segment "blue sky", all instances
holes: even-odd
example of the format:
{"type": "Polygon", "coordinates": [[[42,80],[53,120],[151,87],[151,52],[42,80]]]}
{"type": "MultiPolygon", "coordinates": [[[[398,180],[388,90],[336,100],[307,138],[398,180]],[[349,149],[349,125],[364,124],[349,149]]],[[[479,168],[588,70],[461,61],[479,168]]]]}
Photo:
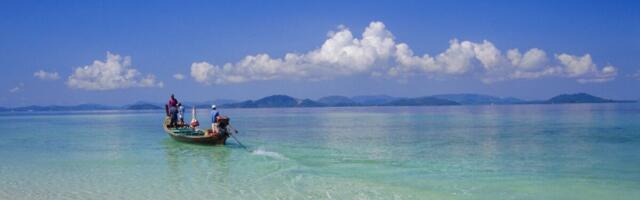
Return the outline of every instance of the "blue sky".
{"type": "Polygon", "coordinates": [[[638,99],[640,84],[640,4],[633,1],[376,1],[326,1],[318,2],[296,1],[159,1],[152,3],[141,1],[5,1],[0,8],[0,63],[5,75],[0,81],[0,106],[99,103],[119,105],[139,101],[163,102],[171,92],[183,100],[200,101],[219,98],[234,99],[251,99],[273,94],[287,94],[302,98],[315,98],[328,95],[354,95],[387,94],[397,96],[419,96],[447,93],[477,93],[533,99],[545,99],[560,93],[587,92],[610,98],[638,99]]]}

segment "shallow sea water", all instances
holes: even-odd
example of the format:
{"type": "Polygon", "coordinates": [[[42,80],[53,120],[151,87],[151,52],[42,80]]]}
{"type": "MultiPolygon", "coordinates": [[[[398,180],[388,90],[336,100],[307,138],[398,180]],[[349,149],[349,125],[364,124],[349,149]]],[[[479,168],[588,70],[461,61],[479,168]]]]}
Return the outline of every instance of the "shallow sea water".
{"type": "MultiPolygon", "coordinates": [[[[55,113],[0,113],[0,199],[637,199],[640,195],[640,104],[577,104],[569,105],[450,106],[428,107],[287,108],[273,109],[222,109],[220,113],[230,116],[232,125],[241,131],[237,138],[251,150],[247,151],[230,138],[227,146],[202,146],[173,141],[161,128],[164,113],[122,111],[55,113]]],[[[208,119],[206,110],[200,110],[198,117],[202,123],[208,119]]]]}

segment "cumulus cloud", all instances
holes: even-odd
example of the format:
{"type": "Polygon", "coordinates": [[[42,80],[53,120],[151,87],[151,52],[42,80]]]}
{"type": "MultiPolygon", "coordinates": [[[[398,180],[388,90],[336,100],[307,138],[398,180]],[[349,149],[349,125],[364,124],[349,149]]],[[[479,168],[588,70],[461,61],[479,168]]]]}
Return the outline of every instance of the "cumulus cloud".
{"type": "Polygon", "coordinates": [[[191,75],[196,81],[205,83],[209,83],[209,79],[214,79],[216,76],[215,70],[218,69],[218,68],[206,62],[199,62],[195,63],[192,63],[191,68],[191,75]]]}
{"type": "Polygon", "coordinates": [[[156,80],[155,76],[151,74],[144,76],[142,76],[138,70],[130,67],[132,63],[130,56],[123,57],[119,55],[107,52],[107,56],[105,61],[96,60],[91,64],[83,67],[79,67],[74,70],[73,74],[69,76],[66,83],[70,88],[90,90],[109,90],[136,87],[163,87],[163,83],[156,80]]]}
{"type": "Polygon", "coordinates": [[[397,44],[395,53],[396,65],[390,68],[388,72],[390,76],[409,75],[416,73],[451,74],[456,75],[465,74],[471,70],[474,62],[479,62],[485,70],[493,70],[502,63],[504,62],[500,50],[495,47],[491,42],[485,40],[481,43],[476,43],[468,41],[461,41],[454,39],[450,41],[449,48],[435,57],[425,54],[421,56],[415,56],[413,52],[406,43],[397,44]]]}
{"type": "Polygon", "coordinates": [[[580,57],[572,55],[564,54],[560,54],[555,56],[560,62],[561,64],[565,66],[565,70],[568,76],[573,77],[579,76],[588,73],[594,72],[596,69],[595,65],[592,62],[591,56],[588,54],[584,56],[580,57]]]}
{"type": "Polygon", "coordinates": [[[56,72],[47,72],[43,70],[41,70],[34,72],[34,76],[42,80],[56,80],[60,78],[58,73],[56,72]]]}
{"type": "Polygon", "coordinates": [[[512,49],[507,52],[507,56],[512,66],[524,69],[530,69],[534,68],[541,67],[547,62],[546,52],[540,49],[536,48],[532,48],[523,55],[522,55],[518,49],[512,49]]]}
{"type": "Polygon", "coordinates": [[[610,65],[608,65],[599,70],[595,69],[595,71],[589,76],[587,76],[583,78],[579,78],[577,82],[584,83],[596,83],[605,82],[609,81],[614,80],[618,73],[617,72],[617,68],[614,67],[610,65]]]}
{"type": "Polygon", "coordinates": [[[371,72],[377,62],[383,62],[394,54],[395,43],[393,34],[386,30],[384,23],[378,22],[372,22],[365,30],[360,39],[354,37],[351,31],[343,26],[339,27],[337,31],[328,33],[328,38],[319,48],[303,54],[289,53],[282,58],[273,58],[267,54],[250,55],[235,63],[227,63],[221,66],[211,64],[207,62],[194,62],[191,66],[191,75],[196,81],[208,84],[237,83],[258,80],[287,79],[305,79],[316,80],[354,74],[371,72]]]}
{"type": "Polygon", "coordinates": [[[592,62],[591,54],[587,54],[583,56],[579,56],[564,54],[560,54],[555,56],[563,67],[566,76],[571,77],[578,77],[578,82],[583,83],[593,83],[606,82],[614,79],[617,75],[617,68],[610,65],[608,65],[600,69],[592,62]]]}
{"type": "Polygon", "coordinates": [[[505,54],[491,42],[487,40],[476,42],[453,39],[449,41],[449,47],[442,52],[432,56],[428,54],[416,55],[407,43],[397,42],[395,37],[386,27],[384,23],[374,21],[367,26],[361,36],[357,38],[346,26],[339,26],[337,30],[328,32],[326,41],[318,48],[304,53],[287,53],[281,58],[274,58],[267,54],[249,55],[237,62],[218,65],[204,61],[191,63],[191,75],[196,81],[207,84],[226,84],[260,80],[289,79],[319,80],[358,74],[369,74],[373,77],[403,78],[409,76],[422,75],[428,77],[473,74],[479,75],[484,83],[517,79],[533,79],[550,76],[572,78],[582,83],[593,82],[603,82],[615,79],[618,70],[610,65],[600,69],[593,63],[589,54],[581,57],[564,53],[555,55],[555,60],[550,60],[544,50],[532,48],[522,53],[517,49],[509,49],[505,54]]]}
{"type": "Polygon", "coordinates": [[[174,73],[173,77],[178,80],[183,80],[185,77],[183,74],[179,73],[175,74],[174,73]]]}

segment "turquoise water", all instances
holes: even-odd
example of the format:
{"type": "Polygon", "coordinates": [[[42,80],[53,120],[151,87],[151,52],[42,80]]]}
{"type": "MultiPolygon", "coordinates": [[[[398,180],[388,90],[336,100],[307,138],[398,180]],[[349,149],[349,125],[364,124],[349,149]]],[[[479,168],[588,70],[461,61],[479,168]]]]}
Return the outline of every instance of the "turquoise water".
{"type": "MultiPolygon", "coordinates": [[[[456,106],[430,107],[394,107],[259,109],[222,109],[222,113],[231,117],[232,124],[241,131],[237,137],[252,150],[246,151],[230,139],[227,146],[204,146],[181,143],[171,140],[160,128],[164,113],[158,112],[7,113],[0,115],[0,199],[637,199],[640,195],[640,104],[578,104],[572,105],[456,106]]],[[[204,109],[198,117],[204,122],[207,118],[204,109]]]]}

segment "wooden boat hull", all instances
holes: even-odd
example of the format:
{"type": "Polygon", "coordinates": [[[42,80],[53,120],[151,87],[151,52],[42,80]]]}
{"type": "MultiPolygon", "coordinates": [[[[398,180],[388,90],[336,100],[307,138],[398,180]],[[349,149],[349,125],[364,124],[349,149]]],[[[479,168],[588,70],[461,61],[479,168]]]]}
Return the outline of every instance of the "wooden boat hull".
{"type": "Polygon", "coordinates": [[[189,143],[203,144],[212,145],[224,145],[228,137],[225,129],[221,133],[213,135],[208,136],[200,135],[193,135],[180,134],[181,132],[194,133],[198,132],[199,133],[204,132],[204,130],[193,130],[193,132],[189,132],[190,128],[176,129],[171,129],[167,127],[170,121],[170,117],[166,117],[163,124],[164,129],[167,134],[177,141],[189,143]]]}

